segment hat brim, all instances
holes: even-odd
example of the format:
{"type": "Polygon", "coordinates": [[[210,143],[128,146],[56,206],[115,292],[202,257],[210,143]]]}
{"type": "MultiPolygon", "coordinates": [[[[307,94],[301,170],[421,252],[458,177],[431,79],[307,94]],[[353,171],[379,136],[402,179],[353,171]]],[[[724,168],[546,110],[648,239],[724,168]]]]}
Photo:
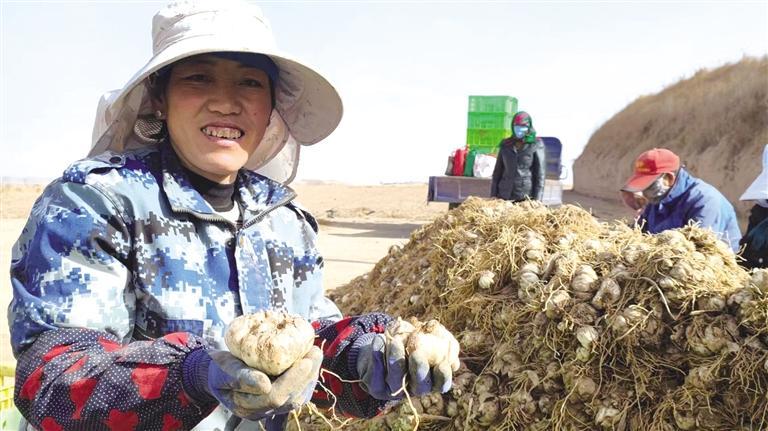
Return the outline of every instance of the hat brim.
{"type": "MultiPolygon", "coordinates": [[[[166,66],[195,55],[217,52],[240,52],[268,55],[279,67],[278,84],[275,89],[275,108],[278,118],[274,113],[264,137],[245,167],[256,171],[278,155],[291,137],[299,145],[312,145],[324,139],[339,125],[343,112],[343,106],[338,92],[321,74],[303,63],[277,51],[267,43],[261,46],[215,35],[204,35],[176,42],[157,54],[129,80],[123,89],[110,97],[108,106],[103,110],[102,133],[94,132],[90,156],[106,150],[124,151],[125,143],[121,142],[132,129],[138,116],[152,114],[152,107],[143,84],[150,75],[166,66]],[[107,132],[113,128],[119,128],[123,131],[107,132]]],[[[294,170],[290,177],[294,176],[299,157],[295,157],[294,170]]],[[[298,154],[296,150],[290,148],[289,154],[298,154]]]]}
{"type": "Polygon", "coordinates": [[[641,192],[647,188],[656,180],[665,173],[660,174],[642,175],[635,175],[628,180],[626,184],[622,188],[622,190],[634,193],[637,192],[641,192]]]}
{"type": "Polygon", "coordinates": [[[768,199],[768,170],[764,170],[751,184],[740,198],[740,200],[753,200],[768,199]]]}

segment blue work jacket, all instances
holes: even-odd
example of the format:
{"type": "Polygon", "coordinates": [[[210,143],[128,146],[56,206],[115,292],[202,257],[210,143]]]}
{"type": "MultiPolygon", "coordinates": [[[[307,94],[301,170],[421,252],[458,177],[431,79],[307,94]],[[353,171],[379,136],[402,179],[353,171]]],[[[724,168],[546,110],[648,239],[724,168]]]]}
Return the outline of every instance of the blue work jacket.
{"type": "Polygon", "coordinates": [[[685,227],[690,221],[695,221],[703,228],[708,228],[713,231],[735,251],[738,250],[741,234],[734,209],[730,203],[717,189],[700,179],[693,177],[682,167],[678,173],[676,182],[666,197],[660,203],[647,205],[638,221],[641,225],[644,232],[657,233],[670,229],[685,227]]]}
{"type": "MultiPolygon", "coordinates": [[[[195,429],[223,429],[230,413],[210,405],[196,406],[181,392],[181,366],[188,352],[197,348],[227,349],[223,337],[228,323],[238,315],[267,309],[288,311],[312,321],[321,341],[326,341],[324,367],[352,382],[356,377],[348,368],[346,352],[357,334],[386,323],[386,316],[342,320],[338,308],[324,296],[322,285],[322,258],[316,248],[316,221],[293,202],[295,193],[288,187],[246,170],[238,172],[236,200],[244,215],[240,226],[219,215],[192,186],[170,145],[121,153],[107,153],[71,164],[62,177],[49,185],[32,208],[30,218],[14,247],[11,268],[13,296],[8,315],[13,350],[18,359],[15,403],[34,426],[45,429],[44,422],[68,429],[107,429],[104,421],[117,423],[129,416],[138,429],[190,429],[204,419],[195,429]],[[140,378],[148,369],[155,373],[153,379],[140,378]],[[148,390],[143,383],[155,382],[148,390]],[[340,328],[350,328],[339,336],[340,328]]],[[[378,413],[384,404],[357,390],[358,398],[347,395],[355,391],[338,384],[340,404],[348,413],[367,417],[378,413]]],[[[254,422],[244,421],[240,429],[256,429],[254,422]]]]}

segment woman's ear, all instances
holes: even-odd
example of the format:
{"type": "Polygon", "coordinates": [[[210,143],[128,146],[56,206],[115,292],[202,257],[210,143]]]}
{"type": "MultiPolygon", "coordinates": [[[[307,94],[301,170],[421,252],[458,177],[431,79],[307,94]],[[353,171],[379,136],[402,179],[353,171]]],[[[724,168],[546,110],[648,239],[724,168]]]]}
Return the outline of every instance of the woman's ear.
{"type": "Polygon", "coordinates": [[[166,92],[170,78],[171,70],[167,65],[166,68],[154,73],[148,77],[146,87],[153,112],[157,113],[158,112],[167,113],[166,92]]]}
{"type": "Polygon", "coordinates": [[[164,94],[159,96],[151,96],[150,101],[152,107],[152,111],[156,113],[160,112],[165,115],[167,112],[164,94]]]}

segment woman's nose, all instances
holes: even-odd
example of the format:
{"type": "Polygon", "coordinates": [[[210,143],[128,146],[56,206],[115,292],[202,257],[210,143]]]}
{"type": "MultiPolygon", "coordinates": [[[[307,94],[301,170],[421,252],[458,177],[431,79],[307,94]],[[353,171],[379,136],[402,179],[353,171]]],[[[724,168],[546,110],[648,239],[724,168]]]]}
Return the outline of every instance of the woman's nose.
{"type": "Polygon", "coordinates": [[[220,84],[213,87],[208,101],[207,106],[210,111],[225,115],[238,114],[242,111],[242,106],[238,97],[238,89],[236,85],[220,84]]]}

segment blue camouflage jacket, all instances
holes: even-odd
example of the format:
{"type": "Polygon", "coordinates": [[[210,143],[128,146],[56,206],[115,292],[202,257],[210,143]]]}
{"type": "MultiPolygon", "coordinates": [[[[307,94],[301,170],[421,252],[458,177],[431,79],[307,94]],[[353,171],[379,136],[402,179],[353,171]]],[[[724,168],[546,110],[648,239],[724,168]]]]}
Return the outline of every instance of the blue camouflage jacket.
{"type": "MultiPolygon", "coordinates": [[[[190,429],[211,413],[217,405],[195,405],[181,389],[180,368],[187,353],[198,348],[227,349],[222,338],[227,325],[235,316],[264,309],[280,309],[303,316],[314,323],[325,355],[323,367],[346,380],[357,380],[356,371],[348,364],[352,340],[361,333],[382,331],[390,316],[372,315],[341,320],[339,309],[322,294],[322,258],[315,247],[317,225],[311,216],[292,202],[296,194],[291,189],[252,172],[241,169],[236,182],[237,200],[243,210],[243,224],[239,227],[222,217],[193,189],[170,145],[118,154],[108,153],[75,163],[46,188],[33,207],[29,220],[13,250],[11,273],[13,297],[8,316],[14,355],[18,358],[15,403],[32,425],[44,429],[190,429]]],[[[340,399],[339,409],[350,416],[371,416],[379,413],[385,404],[369,397],[355,384],[333,382],[334,396],[321,395],[318,400],[340,399]]]]}
{"type": "Polygon", "coordinates": [[[684,168],[680,168],[675,184],[664,199],[656,205],[651,204],[647,205],[638,221],[643,227],[644,232],[657,233],[665,230],[685,227],[689,221],[698,222],[702,228],[709,228],[713,231],[735,251],[738,250],[741,234],[733,207],[728,201],[716,188],[701,180],[690,175],[684,168]]]}

